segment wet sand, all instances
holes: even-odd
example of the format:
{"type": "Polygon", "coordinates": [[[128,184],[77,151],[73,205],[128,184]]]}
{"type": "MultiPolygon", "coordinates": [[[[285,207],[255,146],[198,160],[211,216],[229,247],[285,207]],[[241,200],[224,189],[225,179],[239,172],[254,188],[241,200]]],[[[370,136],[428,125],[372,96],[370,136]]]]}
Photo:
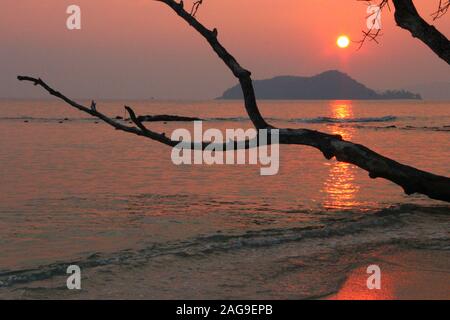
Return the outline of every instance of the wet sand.
{"type": "Polygon", "coordinates": [[[366,266],[357,268],[352,271],[337,294],[328,297],[325,299],[336,300],[389,300],[393,299],[408,300],[415,300],[420,299],[433,300],[450,299],[450,251],[422,250],[408,250],[406,251],[380,254],[375,256],[366,266]],[[367,288],[367,280],[370,275],[365,272],[369,264],[375,264],[379,266],[381,270],[381,289],[375,289],[371,290],[367,288]]]}

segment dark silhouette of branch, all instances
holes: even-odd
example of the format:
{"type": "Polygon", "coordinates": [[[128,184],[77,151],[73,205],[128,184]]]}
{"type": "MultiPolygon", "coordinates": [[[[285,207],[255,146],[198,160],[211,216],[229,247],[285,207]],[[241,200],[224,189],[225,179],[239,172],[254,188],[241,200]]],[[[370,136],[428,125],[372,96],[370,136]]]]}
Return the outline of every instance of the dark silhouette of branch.
{"type": "MultiPolygon", "coordinates": [[[[412,36],[419,39],[424,43],[443,60],[450,64],[450,41],[440,32],[433,26],[427,23],[419,14],[412,0],[392,0],[395,7],[395,20],[400,27],[411,32],[412,36]]],[[[437,14],[440,16],[448,10],[448,5],[444,5],[443,7],[439,6],[441,14],[437,14]]]]}
{"type": "Polygon", "coordinates": [[[431,15],[433,18],[433,20],[436,20],[440,18],[444,15],[446,14],[450,7],[450,0],[445,1],[441,0],[439,0],[439,3],[437,11],[436,11],[431,15]]]}
{"type": "Polygon", "coordinates": [[[377,44],[379,44],[378,38],[382,35],[381,33],[381,29],[378,29],[374,30],[373,28],[368,31],[362,31],[363,35],[362,39],[358,41],[355,42],[360,44],[359,45],[358,50],[360,50],[363,46],[364,44],[367,40],[375,42],[377,44]]]}
{"type": "Polygon", "coordinates": [[[199,0],[194,2],[192,7],[190,15],[191,14],[194,18],[200,6],[203,2],[203,0],[199,0]]]}
{"type": "MultiPolygon", "coordinates": [[[[381,33],[381,28],[376,29],[375,27],[375,23],[373,23],[371,27],[368,31],[362,31],[363,35],[362,39],[358,41],[354,41],[359,44],[358,50],[361,49],[364,44],[367,40],[372,41],[379,45],[378,38],[383,35],[381,33]]],[[[381,14],[383,9],[387,6],[390,12],[389,0],[382,0],[379,5],[378,4],[379,9],[374,17],[373,18],[373,14],[371,14],[365,18],[369,19],[371,16],[373,20],[375,20],[379,18],[381,14]]],[[[372,2],[370,0],[357,0],[369,4],[372,2]]]]}
{"type": "MultiPolygon", "coordinates": [[[[321,151],[327,159],[335,158],[339,161],[355,165],[367,171],[371,178],[383,178],[389,180],[402,187],[406,194],[421,193],[431,198],[450,202],[450,178],[429,173],[397,162],[373,151],[362,145],[343,140],[341,136],[329,134],[307,129],[299,129],[281,128],[278,133],[280,144],[306,145],[314,147],[321,151]]],[[[172,0],[156,0],[167,5],[199,33],[204,37],[211,47],[239,81],[244,95],[244,102],[247,113],[256,129],[266,129],[270,131],[276,128],[266,122],[259,111],[256,100],[250,72],[242,67],[236,60],[220,43],[217,38],[217,29],[210,30],[205,27],[192,15],[184,10],[184,6],[172,0]]],[[[51,94],[63,100],[74,107],[90,114],[103,120],[117,129],[147,137],[170,146],[178,144],[163,135],[149,130],[138,119],[131,108],[126,107],[132,120],[137,127],[129,127],[119,124],[92,108],[87,108],[78,104],[52,89],[41,80],[29,77],[19,77],[19,80],[27,80],[41,86],[51,94]]],[[[208,143],[203,142],[203,147],[208,143]]]]}
{"type": "Polygon", "coordinates": [[[98,118],[118,130],[144,137],[157,141],[171,147],[181,147],[187,149],[205,150],[209,146],[210,148],[215,147],[218,149],[226,150],[226,148],[243,149],[248,149],[263,145],[258,141],[251,140],[239,141],[229,141],[225,143],[198,142],[182,141],[175,141],[165,136],[165,133],[158,133],[147,128],[135,113],[131,107],[125,105],[124,107],[130,116],[130,120],[137,126],[135,127],[127,126],[113,119],[98,111],[95,101],[92,101],[90,108],[77,103],[51,87],[41,79],[27,76],[17,76],[18,80],[31,82],[36,86],[40,86],[50,94],[62,100],[71,106],[92,116],[98,118]]]}
{"type": "MultiPolygon", "coordinates": [[[[443,60],[450,64],[450,41],[438,30],[433,26],[427,23],[419,14],[414,4],[413,0],[392,0],[395,10],[394,16],[397,24],[400,27],[411,32],[412,36],[419,39],[425,44],[436,54],[443,60]]],[[[381,34],[380,30],[374,30],[372,28],[368,31],[363,31],[363,38],[359,41],[356,42],[360,43],[359,49],[368,40],[378,43],[377,39],[381,34]]],[[[450,8],[450,0],[439,0],[437,11],[432,14],[433,20],[441,18],[450,8]]],[[[381,9],[378,13],[379,15],[386,6],[390,11],[389,0],[380,0],[382,1],[378,5],[381,9]]],[[[357,0],[371,4],[371,0],[357,0]]]]}

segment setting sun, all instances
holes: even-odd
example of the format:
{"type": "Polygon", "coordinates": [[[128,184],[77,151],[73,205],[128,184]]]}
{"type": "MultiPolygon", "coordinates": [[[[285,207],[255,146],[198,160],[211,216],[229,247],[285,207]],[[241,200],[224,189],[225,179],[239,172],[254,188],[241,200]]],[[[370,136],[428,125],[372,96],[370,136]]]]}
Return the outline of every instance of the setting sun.
{"type": "Polygon", "coordinates": [[[339,48],[347,48],[349,46],[350,42],[349,38],[347,36],[343,35],[341,37],[340,35],[338,39],[337,40],[337,44],[339,48]]]}

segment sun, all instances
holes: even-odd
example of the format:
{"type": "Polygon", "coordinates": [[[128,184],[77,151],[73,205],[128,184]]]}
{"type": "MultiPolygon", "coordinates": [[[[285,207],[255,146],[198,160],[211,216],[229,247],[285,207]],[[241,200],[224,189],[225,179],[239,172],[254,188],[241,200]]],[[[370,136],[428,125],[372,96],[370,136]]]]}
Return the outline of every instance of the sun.
{"type": "Polygon", "coordinates": [[[340,48],[347,48],[349,46],[350,42],[350,41],[349,37],[345,35],[342,35],[338,37],[337,42],[337,46],[340,48]]]}

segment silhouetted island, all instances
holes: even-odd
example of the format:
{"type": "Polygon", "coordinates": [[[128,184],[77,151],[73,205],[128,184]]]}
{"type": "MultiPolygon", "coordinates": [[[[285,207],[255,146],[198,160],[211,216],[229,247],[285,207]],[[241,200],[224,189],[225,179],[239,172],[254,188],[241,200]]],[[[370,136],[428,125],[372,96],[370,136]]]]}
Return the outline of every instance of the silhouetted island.
{"type": "MultiPolygon", "coordinates": [[[[415,99],[421,99],[421,96],[404,90],[389,90],[382,93],[378,93],[353,79],[348,75],[336,70],[332,70],[310,77],[288,76],[281,76],[270,79],[253,81],[257,99],[278,100],[342,100],[355,100],[359,99],[364,100],[415,99]]],[[[223,96],[217,99],[243,99],[241,86],[237,85],[224,92],[223,96]]]]}

